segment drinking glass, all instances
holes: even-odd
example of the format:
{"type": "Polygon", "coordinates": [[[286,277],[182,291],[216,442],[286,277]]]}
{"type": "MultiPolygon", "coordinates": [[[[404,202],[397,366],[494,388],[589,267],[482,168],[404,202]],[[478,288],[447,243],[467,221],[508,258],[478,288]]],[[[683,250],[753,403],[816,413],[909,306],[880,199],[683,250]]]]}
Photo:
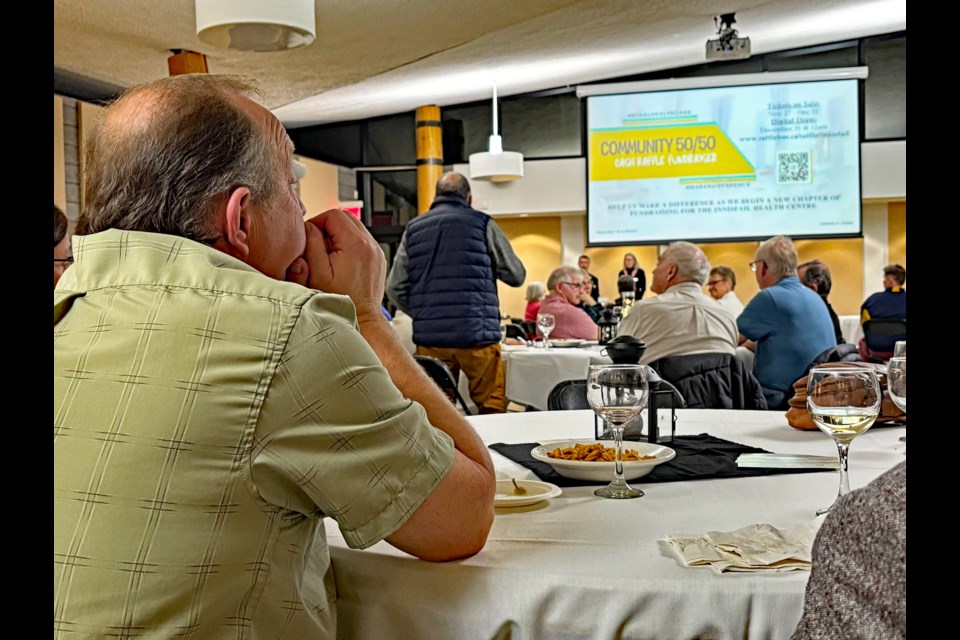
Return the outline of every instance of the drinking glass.
{"type": "Polygon", "coordinates": [[[906,357],[906,340],[902,341],[896,341],[894,350],[893,357],[906,357]]]}
{"type": "Polygon", "coordinates": [[[501,324],[500,327],[500,331],[501,337],[500,342],[501,344],[505,343],[505,342],[507,335],[507,328],[506,324],[501,324]]]}
{"type": "MultiPolygon", "coordinates": [[[[819,429],[829,435],[837,442],[839,461],[840,483],[837,499],[849,492],[848,467],[848,450],[853,439],[871,427],[879,414],[881,398],[881,392],[876,371],[870,368],[851,367],[847,368],[815,368],[809,372],[807,395],[807,408],[812,419],[819,429]]],[[[817,515],[828,513],[836,503],[836,499],[831,506],[817,511],[817,515]]]]}
{"type": "Polygon", "coordinates": [[[554,328],[556,323],[555,318],[552,314],[542,313],[537,313],[537,325],[543,336],[543,348],[550,348],[549,339],[549,334],[554,328]]]}
{"type": "Polygon", "coordinates": [[[887,382],[887,386],[890,397],[896,406],[906,413],[906,376],[907,370],[906,357],[895,357],[889,360],[888,365],[887,382]]]}
{"type": "Polygon", "coordinates": [[[645,365],[632,364],[628,365],[590,365],[587,384],[587,401],[596,414],[610,423],[613,432],[615,445],[615,461],[613,478],[609,485],[594,490],[595,495],[606,498],[623,499],[640,497],[644,495],[642,490],[631,487],[623,478],[622,449],[622,439],[625,425],[641,413],[646,404],[648,392],[648,383],[645,365]]]}

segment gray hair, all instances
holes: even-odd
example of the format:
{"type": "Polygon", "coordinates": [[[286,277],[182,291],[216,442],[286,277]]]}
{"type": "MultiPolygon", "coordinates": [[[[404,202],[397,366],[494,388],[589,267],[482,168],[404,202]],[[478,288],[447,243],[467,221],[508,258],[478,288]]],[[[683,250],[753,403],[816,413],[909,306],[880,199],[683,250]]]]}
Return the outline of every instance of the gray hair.
{"type": "Polygon", "coordinates": [[[262,128],[238,105],[232,94],[249,95],[257,92],[252,83],[240,77],[185,73],[128,89],[102,115],[93,134],[87,157],[84,209],[78,221],[77,233],[88,234],[112,228],[173,234],[206,243],[219,237],[214,213],[221,198],[237,187],[249,187],[253,202],[269,207],[279,195],[280,173],[285,161],[274,152],[262,128]]]}
{"type": "Polygon", "coordinates": [[[68,220],[65,214],[54,203],[53,224],[53,246],[56,247],[63,239],[66,236],[68,227],[68,220]]]}
{"type": "Polygon", "coordinates": [[[678,270],[678,275],[683,278],[694,281],[701,285],[705,282],[710,272],[711,266],[703,251],[695,244],[684,241],[677,241],[670,244],[662,254],[661,258],[676,265],[678,270]]]}
{"type": "Polygon", "coordinates": [[[824,298],[830,293],[832,286],[832,280],[830,271],[826,264],[822,263],[818,258],[799,265],[797,268],[798,276],[803,270],[802,284],[812,289],[812,284],[817,286],[816,292],[824,298]]]}
{"type": "Polygon", "coordinates": [[[547,289],[552,291],[560,281],[564,281],[571,277],[581,277],[581,268],[568,265],[562,265],[551,272],[547,282],[547,289]]]}
{"type": "Polygon", "coordinates": [[[435,196],[457,195],[465,199],[469,198],[471,194],[471,190],[469,182],[467,178],[461,174],[456,172],[447,172],[440,177],[437,182],[435,196]]]}
{"type": "Polygon", "coordinates": [[[719,275],[724,279],[730,281],[731,285],[731,290],[735,289],[736,283],[736,273],[729,267],[721,265],[712,268],[709,275],[711,276],[715,275],[719,275]]]}
{"type": "Polygon", "coordinates": [[[525,300],[529,302],[537,301],[543,298],[546,292],[544,284],[538,281],[533,281],[526,287],[525,300]]]}
{"type": "Polygon", "coordinates": [[[795,246],[790,238],[783,235],[770,238],[761,243],[755,253],[755,260],[764,262],[768,269],[781,278],[787,276],[796,275],[798,260],[798,256],[795,246]]]}

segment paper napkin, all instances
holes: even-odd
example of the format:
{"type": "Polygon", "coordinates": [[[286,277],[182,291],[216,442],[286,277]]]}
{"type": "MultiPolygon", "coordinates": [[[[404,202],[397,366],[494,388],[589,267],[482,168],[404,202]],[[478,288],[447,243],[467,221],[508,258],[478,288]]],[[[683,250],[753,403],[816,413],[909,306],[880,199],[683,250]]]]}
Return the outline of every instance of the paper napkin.
{"type": "Polygon", "coordinates": [[[797,570],[810,570],[811,552],[815,531],[812,526],[798,525],[785,529],[780,529],[768,524],[753,524],[733,531],[710,531],[705,534],[668,534],[666,539],[687,566],[701,566],[708,565],[718,573],[729,571],[768,571],[777,572],[797,570]]]}

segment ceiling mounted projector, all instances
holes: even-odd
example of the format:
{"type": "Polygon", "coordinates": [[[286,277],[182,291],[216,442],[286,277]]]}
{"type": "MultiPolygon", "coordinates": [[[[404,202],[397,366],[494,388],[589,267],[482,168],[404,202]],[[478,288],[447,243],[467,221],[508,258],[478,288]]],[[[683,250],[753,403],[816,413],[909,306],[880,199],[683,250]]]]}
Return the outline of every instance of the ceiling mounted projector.
{"type": "Polygon", "coordinates": [[[735,22],[735,13],[728,13],[714,17],[718,38],[706,41],[706,60],[732,60],[749,58],[751,54],[750,38],[738,38],[738,32],[733,26],[735,22]]]}
{"type": "Polygon", "coordinates": [[[507,182],[524,177],[523,160],[523,155],[517,152],[503,151],[501,137],[498,133],[497,100],[497,88],[494,84],[493,93],[493,134],[489,139],[489,151],[471,154],[469,158],[470,174],[470,179],[480,179],[492,182],[507,182]]]}

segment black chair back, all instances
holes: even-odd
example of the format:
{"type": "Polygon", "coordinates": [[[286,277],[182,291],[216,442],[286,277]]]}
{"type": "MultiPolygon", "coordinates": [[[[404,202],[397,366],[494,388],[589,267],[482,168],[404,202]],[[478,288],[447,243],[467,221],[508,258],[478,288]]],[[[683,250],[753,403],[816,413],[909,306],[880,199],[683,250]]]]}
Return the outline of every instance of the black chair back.
{"type": "Polygon", "coordinates": [[[460,404],[464,412],[468,415],[473,415],[464,399],[459,392],[457,383],[454,379],[451,371],[447,365],[442,361],[434,357],[422,355],[414,355],[414,358],[429,376],[450,399],[453,404],[460,404]]]}
{"type": "Polygon", "coordinates": [[[587,384],[586,380],[568,380],[559,383],[553,388],[548,396],[547,405],[548,410],[565,410],[590,409],[586,394],[587,384]]]}
{"type": "Polygon", "coordinates": [[[892,347],[894,341],[901,340],[906,340],[906,319],[886,318],[871,318],[864,322],[862,326],[864,337],[865,354],[861,353],[867,361],[881,362],[890,358],[893,354],[892,347]]]}
{"type": "Polygon", "coordinates": [[[518,339],[526,341],[529,340],[528,334],[520,324],[508,324],[506,327],[506,337],[518,339]]]}
{"type": "Polygon", "coordinates": [[[677,389],[680,396],[685,399],[687,408],[737,409],[767,410],[768,406],[758,382],[751,372],[734,355],[722,353],[702,353],[698,354],[668,356],[650,363],[650,367],[657,371],[662,379],[677,389]]]}

